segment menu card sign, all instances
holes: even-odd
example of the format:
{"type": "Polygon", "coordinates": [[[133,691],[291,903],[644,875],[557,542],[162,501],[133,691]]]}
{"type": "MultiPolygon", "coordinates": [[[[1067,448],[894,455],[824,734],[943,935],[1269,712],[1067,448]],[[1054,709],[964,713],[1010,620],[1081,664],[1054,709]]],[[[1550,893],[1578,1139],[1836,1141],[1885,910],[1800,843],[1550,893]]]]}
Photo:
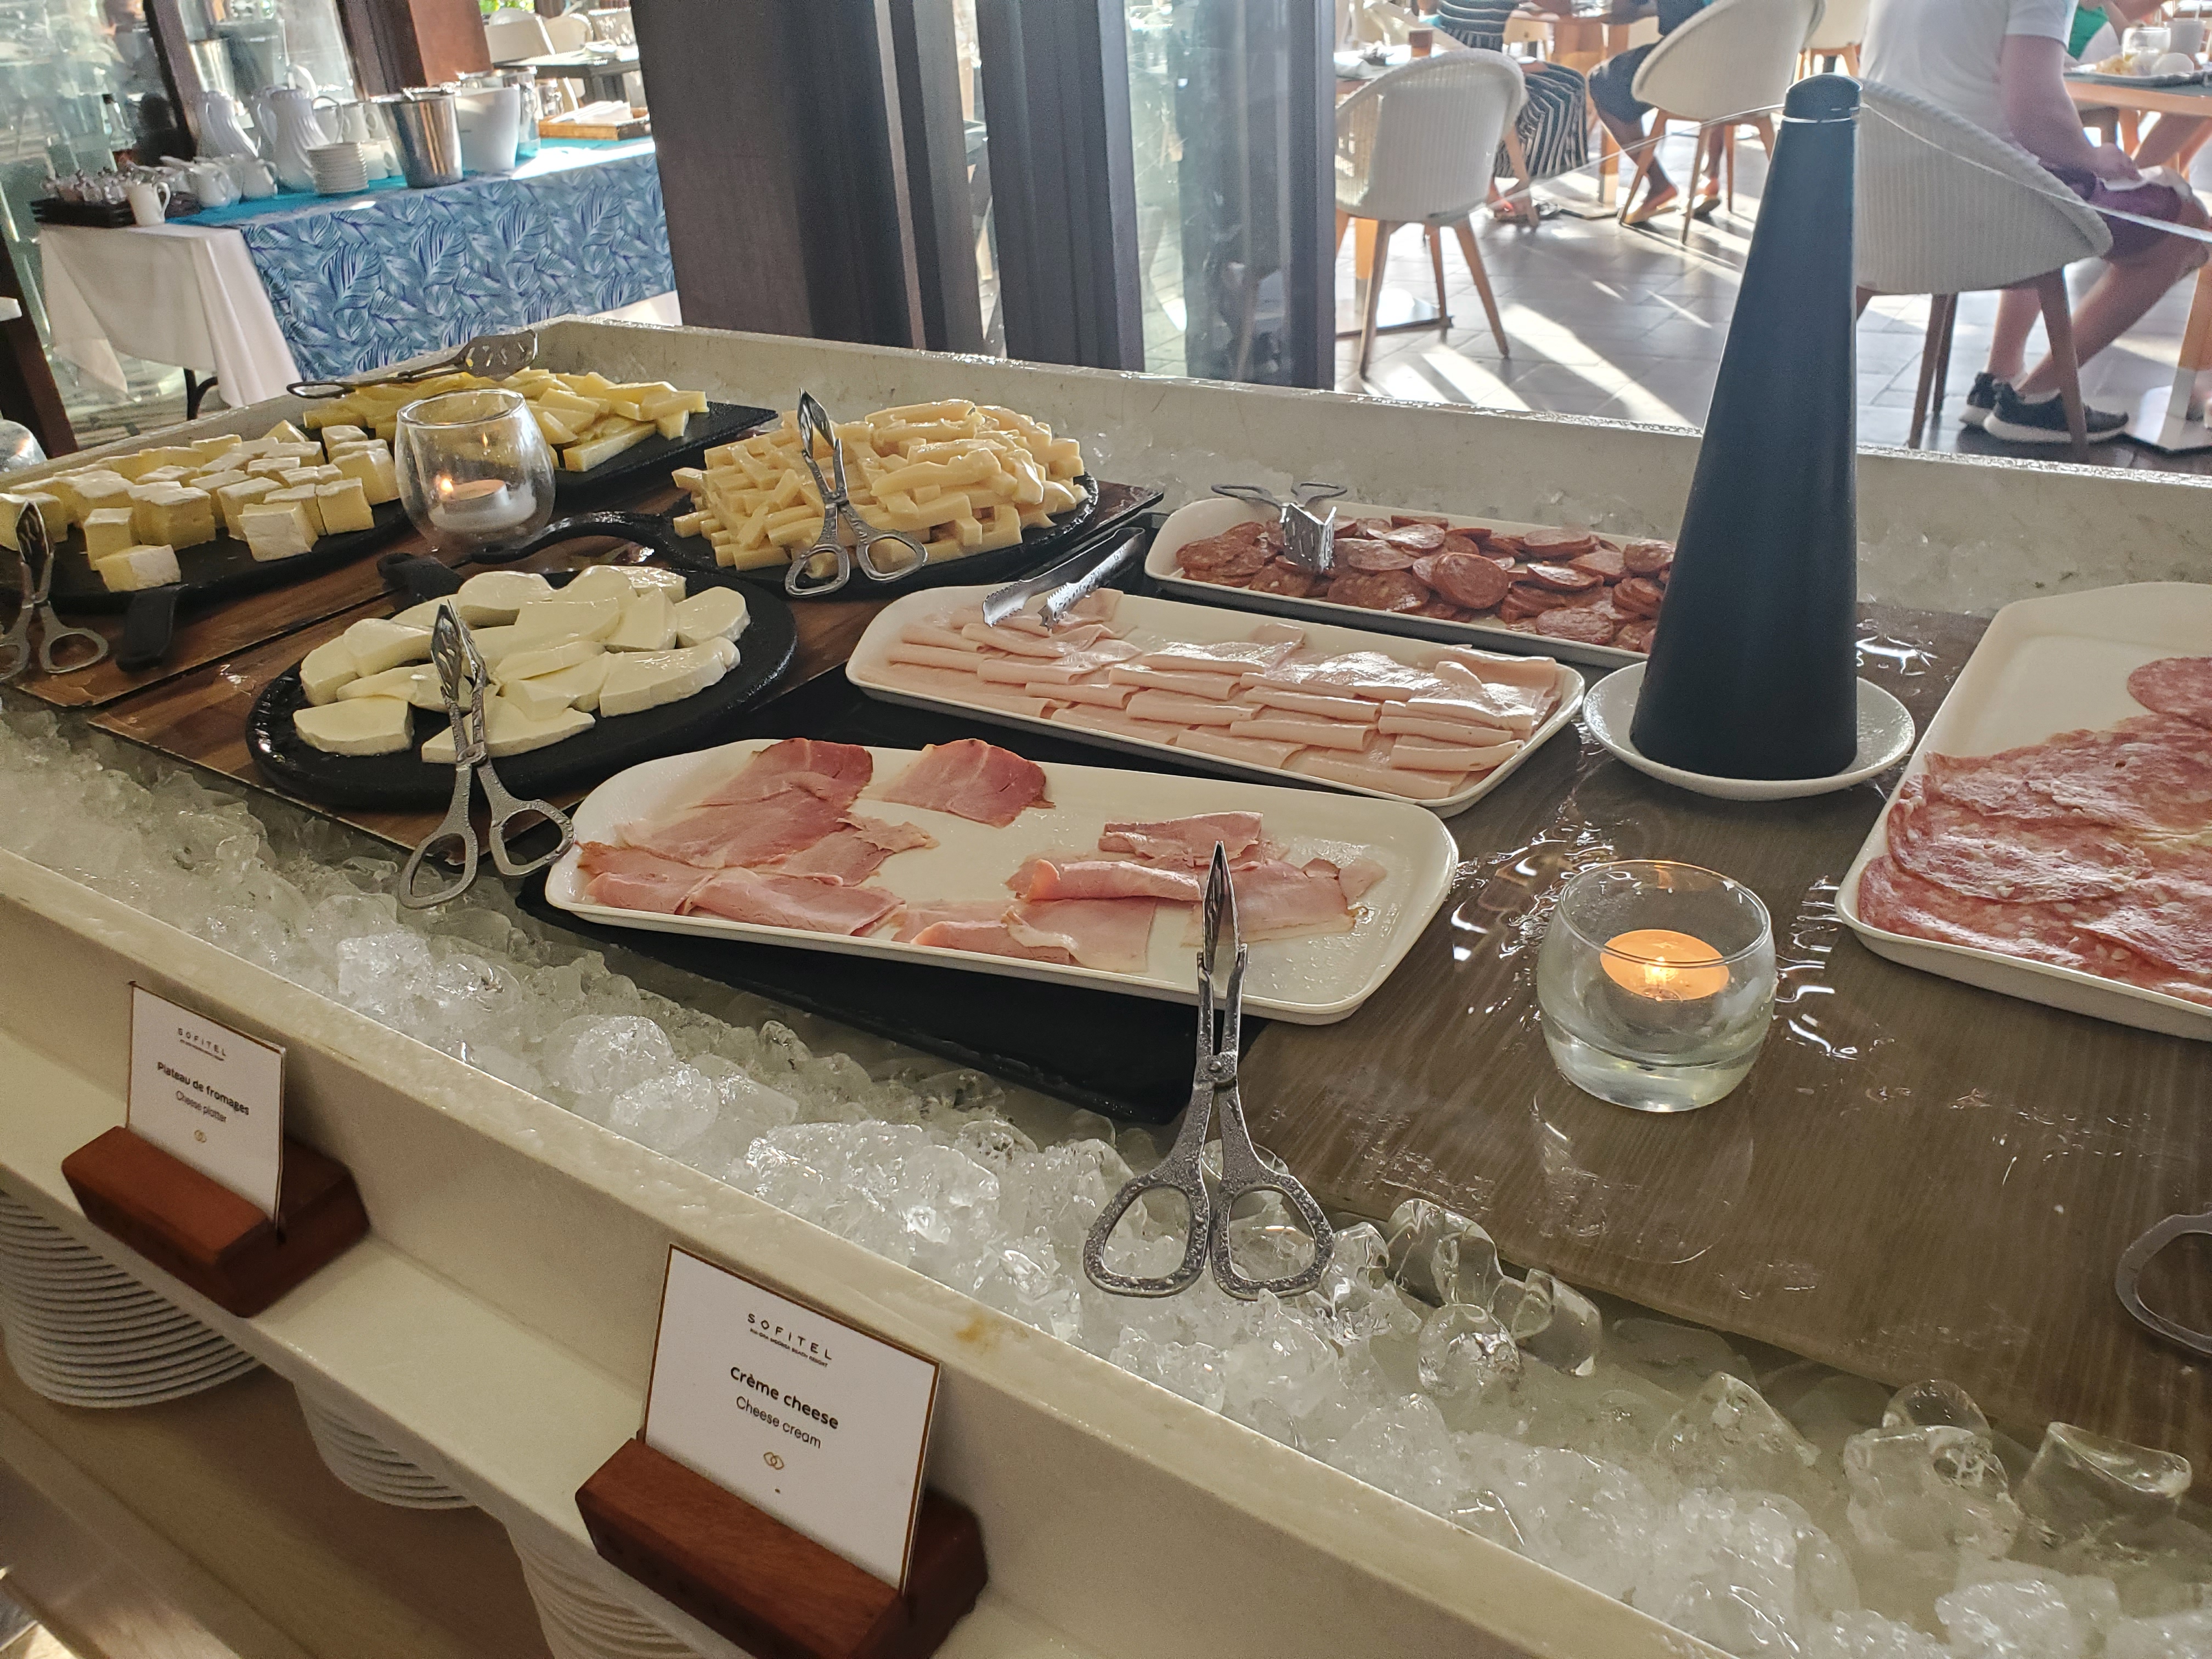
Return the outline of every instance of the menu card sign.
{"type": "Polygon", "coordinates": [[[923,1465],[938,1376],[936,1364],[679,1249],[671,1249],[643,1434],[650,1445],[903,1592],[921,1489],[923,1465]]]}
{"type": "Polygon", "coordinates": [[[273,1219],[277,1215],[283,1161],[283,1086],[284,1052],[133,985],[127,1123],[129,1130],[252,1203],[273,1219]]]}

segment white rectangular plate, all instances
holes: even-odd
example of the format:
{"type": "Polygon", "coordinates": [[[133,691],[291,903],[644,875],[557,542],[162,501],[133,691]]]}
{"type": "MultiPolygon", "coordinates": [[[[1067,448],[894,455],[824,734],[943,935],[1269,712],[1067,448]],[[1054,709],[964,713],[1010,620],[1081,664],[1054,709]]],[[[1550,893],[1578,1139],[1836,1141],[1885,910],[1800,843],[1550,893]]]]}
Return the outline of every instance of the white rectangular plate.
{"type": "MultiPolygon", "coordinates": [[[[1300,599],[1196,580],[1181,574],[1177,557],[1182,546],[1220,534],[1242,520],[1267,520],[1268,511],[1223,497],[1210,496],[1180,507],[1166,520],[1148,551],[1145,569],[1164,590],[1202,604],[1253,611],[1513,653],[1548,655],[1567,661],[1611,668],[1647,660],[1643,653],[1607,646],[1589,646],[1486,623],[1455,622],[1374,611],[1320,599],[1300,599]]],[[[1424,514],[1454,527],[1474,526],[1515,533],[1548,526],[1455,514],[1424,514]]],[[[1340,520],[1385,516],[1405,509],[1339,501],[1319,503],[1320,509],[1335,508],[1340,520]]]]}
{"type": "MultiPolygon", "coordinates": [[[[1275,768],[1226,760],[1146,738],[1103,732],[899,686],[890,678],[886,655],[907,626],[927,623],[963,606],[980,605],[990,586],[924,590],[902,597],[878,615],[854,648],[845,672],[855,685],[878,700],[935,710],[952,709],[974,718],[1132,754],[1163,756],[1190,769],[1304,787],[1323,787],[1396,801],[1410,798],[1275,768]]],[[[1247,639],[1255,624],[1249,617],[1218,608],[1124,595],[1115,612],[1115,625],[1139,647],[1155,650],[1170,643],[1206,644],[1247,639]]],[[[1559,705],[1515,756],[1450,797],[1413,803],[1442,817],[1454,816],[1491,792],[1554,734],[1570,724],[1583,702],[1584,681],[1574,670],[1559,664],[1553,689],[1559,705]]],[[[1377,651],[1411,665],[1420,666],[1430,650],[1397,637],[1326,624],[1308,624],[1308,643],[1333,653],[1377,651]]]]}
{"type": "MultiPolygon", "coordinates": [[[[1898,787],[1924,772],[1929,754],[1966,758],[2039,742],[2063,731],[2106,728],[2146,712],[2128,693],[2124,683],[2134,668],[2162,657],[2212,652],[2212,587],[2183,583],[2146,583],[2017,602],[1999,611],[1922,738],[1898,787]]],[[[1838,902],[1843,918],[1870,950],[1891,960],[2033,1001],[2146,1030],[2212,1041],[2212,1007],[2081,972],[1974,948],[1893,933],[1868,924],[1857,912],[1858,884],[1869,862],[1887,852],[1888,803],[1843,880],[1838,902]]]]}
{"type": "MultiPolygon", "coordinates": [[[[1094,847],[1104,823],[1243,811],[1261,813],[1267,831],[1298,863],[1318,855],[1342,864],[1364,852],[1389,872],[1355,904],[1360,921],[1347,934],[1253,943],[1245,986],[1245,1007],[1254,1014],[1302,1024],[1330,1024],[1353,1013],[1395,969],[1445,898],[1459,854],[1437,816],[1413,804],[1307,790],[1056,764],[1045,766],[1050,808],[1031,808],[1005,830],[878,799],[919,751],[872,747],[875,775],[856,809],[890,821],[914,821],[938,839],[938,847],[895,854],[875,883],[914,902],[1011,899],[1005,884],[1023,860],[1044,850],[1094,847]]],[[[597,905],[588,899],[574,848],[550,869],[545,893],[552,903],[589,921],[617,926],[919,963],[1194,1004],[1194,947],[1183,943],[1185,911],[1178,908],[1156,919],[1146,972],[1127,975],[895,942],[745,924],[704,915],[672,916],[597,905]]],[[[594,790],[572,813],[579,842],[611,841],[619,824],[672,813],[696,802],[773,740],[755,739],[644,763],[617,775],[594,790]]]]}

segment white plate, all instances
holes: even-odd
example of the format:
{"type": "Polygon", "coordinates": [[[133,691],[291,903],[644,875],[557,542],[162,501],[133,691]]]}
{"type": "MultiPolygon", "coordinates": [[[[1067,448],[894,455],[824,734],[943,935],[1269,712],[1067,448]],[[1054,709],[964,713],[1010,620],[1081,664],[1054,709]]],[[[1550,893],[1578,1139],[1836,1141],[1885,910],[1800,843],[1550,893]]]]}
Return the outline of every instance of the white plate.
{"type": "MultiPolygon", "coordinates": [[[[1164,589],[1199,603],[1284,616],[1524,655],[1547,655],[1568,661],[1606,667],[1623,666],[1645,660],[1642,653],[1613,647],[1580,644],[1487,623],[1455,622],[1378,611],[1318,599],[1299,599],[1195,580],[1179,573],[1178,555],[1183,545],[1218,535],[1241,521],[1269,520],[1269,511],[1223,497],[1209,496],[1179,508],[1165,520],[1147,553],[1145,569],[1164,589]]],[[[1479,526],[1515,534],[1547,526],[1459,514],[1423,514],[1454,526],[1479,526]]],[[[1318,504],[1336,509],[1340,520],[1389,516],[1403,509],[1340,501],[1318,504]]]]}
{"type": "MultiPolygon", "coordinates": [[[[1079,727],[899,686],[890,678],[887,657],[903,629],[980,602],[994,588],[976,586],[919,590],[893,601],[872,622],[845,665],[848,678],[873,698],[927,709],[953,709],[976,719],[1132,754],[1164,756],[1186,767],[1233,776],[1403,801],[1410,798],[1280,769],[1225,760],[1153,740],[1079,727]]],[[[1247,639],[1255,623],[1249,617],[1216,607],[1123,595],[1116,611],[1116,626],[1129,629],[1132,641],[1148,650],[1175,643],[1206,644],[1247,639]]],[[[1450,797],[1413,803],[1444,817],[1455,815],[1492,791],[1553,735],[1570,723],[1583,701],[1583,677],[1562,664],[1558,666],[1553,690],[1559,706],[1515,756],[1450,797]]],[[[1423,665],[1433,649],[1398,637],[1326,624],[1306,624],[1309,644],[1334,653],[1377,651],[1413,666],[1423,665]]]]}
{"type": "Polygon", "coordinates": [[[1796,799],[1835,792],[1875,777],[1905,757],[1912,744],[1914,728],[1911,714],[1894,696],[1863,678],[1856,681],[1857,749],[1849,769],[1819,779],[1745,780],[1696,774],[1651,760],[1634,748],[1630,730],[1646,665],[1639,662],[1603,678],[1585,699],[1584,719],[1592,735],[1615,757],[1645,774],[1693,793],[1727,799],[1756,801],[1796,799]]]}
{"type": "MultiPolygon", "coordinates": [[[[2146,712],[2127,692],[2124,681],[2136,667],[2163,657],[2212,651],[2212,586],[2180,583],[2145,583],[2017,602],[1999,611],[1924,733],[1899,786],[1925,771],[1927,756],[1974,757],[2042,741],[2067,730],[2106,728],[2146,712]]],[[[2170,1035],[2212,1041],[2212,1007],[2081,972],[1970,947],[1889,932],[1864,922],[1856,909],[1860,878],[1869,862],[1887,852],[1887,805],[1841,883],[1838,908],[1845,921],[1872,951],[1893,961],[2051,1006],[2170,1035]]]]}
{"type": "MultiPolygon", "coordinates": [[[[1358,925],[1345,934],[1254,944],[1245,985],[1245,1009],[1253,1014],[1303,1024],[1330,1024],[1355,1012],[1397,965],[1446,896],[1459,854],[1437,817],[1416,805],[1345,794],[1059,764],[1045,765],[1051,808],[1031,808],[1003,830],[937,811],[882,802],[879,793],[903,772],[919,751],[872,747],[875,775],[858,808],[875,816],[917,823],[937,838],[937,848],[900,854],[884,866],[878,884],[915,902],[1007,900],[1006,881],[1024,858],[1045,850],[1093,847],[1106,821],[1164,819],[1220,811],[1253,811],[1297,862],[1318,856],[1342,863],[1365,853],[1388,872],[1358,902],[1358,925]]],[[[1146,973],[1128,975],[896,942],[738,923],[704,915],[672,916],[605,907],[587,899],[574,848],[550,870],[545,892],[550,902],[593,922],[925,963],[1188,1003],[1196,1001],[1192,947],[1183,943],[1183,910],[1156,920],[1146,973]]],[[[601,784],[572,813],[578,842],[611,841],[620,824],[672,813],[698,800],[772,740],[753,739],[636,765],[601,784]]]]}

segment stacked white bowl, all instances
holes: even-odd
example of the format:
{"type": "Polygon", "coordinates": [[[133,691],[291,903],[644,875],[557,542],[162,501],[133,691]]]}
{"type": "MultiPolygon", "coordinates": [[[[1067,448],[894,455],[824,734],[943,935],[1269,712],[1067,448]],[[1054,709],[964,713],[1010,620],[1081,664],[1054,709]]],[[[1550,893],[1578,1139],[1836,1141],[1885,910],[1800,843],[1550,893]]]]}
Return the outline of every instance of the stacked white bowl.
{"type": "Polygon", "coordinates": [[[307,153],[318,193],[327,194],[350,193],[364,189],[368,180],[365,147],[358,142],[340,142],[310,149],[307,153]]]}
{"type": "Polygon", "coordinates": [[[340,1481],[362,1495],[389,1505],[421,1510],[445,1510],[471,1507],[470,1500],[378,1439],[325,1401],[303,1389],[299,1391],[299,1401],[310,1433],[325,1465],[340,1481]]]}
{"type": "Polygon", "coordinates": [[[9,1361],[27,1387],[51,1401],[80,1407],[125,1407],[180,1398],[218,1385],[256,1368],[252,1357],[7,1194],[0,1192],[0,1334],[9,1361]]]}
{"type": "Polygon", "coordinates": [[[542,1630],[554,1659],[698,1659],[697,1651],[624,1602],[608,1595],[581,1573],[548,1551],[529,1546],[510,1535],[538,1613],[542,1630]]]}

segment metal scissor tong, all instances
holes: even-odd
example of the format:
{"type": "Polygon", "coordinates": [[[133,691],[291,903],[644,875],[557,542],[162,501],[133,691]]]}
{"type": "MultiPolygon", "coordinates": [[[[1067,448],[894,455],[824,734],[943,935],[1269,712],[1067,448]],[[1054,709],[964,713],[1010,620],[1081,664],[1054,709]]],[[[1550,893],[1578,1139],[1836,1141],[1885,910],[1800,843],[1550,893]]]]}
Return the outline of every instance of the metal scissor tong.
{"type": "Polygon", "coordinates": [[[1083,1255],[1085,1275],[1100,1288],[1119,1294],[1156,1297],[1176,1294],[1194,1285],[1209,1266],[1215,1282],[1230,1296],[1250,1301],[1264,1291],[1289,1297],[1316,1285],[1332,1257],[1333,1231],[1316,1202],[1280,1163],[1268,1159],[1253,1145],[1243,1111],[1237,1079],[1242,991],[1249,948],[1242,942],[1225,850],[1216,843],[1203,908],[1204,936],[1198,960],[1199,984],[1197,1058],[1191,1102],[1175,1143],[1159,1166],[1126,1182],[1101,1213],[1086,1238],[1083,1255]],[[1313,1258],[1302,1271],[1281,1279],[1252,1280],[1237,1271],[1231,1250],[1230,1222],[1237,1200],[1261,1190],[1275,1192],[1285,1200],[1313,1240],[1313,1258]],[[1179,1267],[1164,1278],[1139,1278],[1114,1273],[1104,1266],[1104,1250],[1118,1223],[1139,1200],[1155,1189],[1182,1193],[1190,1215],[1185,1251],[1179,1267]],[[1220,1112],[1221,1169],[1210,1189],[1203,1161],[1218,1097],[1220,1112]],[[1215,973],[1224,936],[1231,955],[1218,1042],[1213,1016],[1215,973]]]}
{"type": "Polygon", "coordinates": [[[823,529],[814,544],[793,556],[784,580],[787,592],[795,597],[818,596],[836,592],[848,585],[855,565],[869,581],[889,582],[912,573],[928,560],[927,550],[919,540],[902,532],[881,530],[867,523],[849,503],[842,445],[822,405],[808,392],[800,393],[797,412],[800,454],[814,481],[823,503],[823,529]],[[912,556],[896,568],[880,568],[873,557],[873,548],[887,541],[904,547],[912,556]],[[824,556],[834,560],[834,574],[817,580],[807,575],[817,559],[824,556]],[[832,475],[826,479],[813,453],[817,439],[828,446],[832,475]],[[854,544],[848,550],[841,533],[841,524],[853,534],[854,544]]]}
{"type": "Polygon", "coordinates": [[[441,606],[433,628],[431,655],[438,672],[454,739],[455,785],[445,820],[414,850],[402,872],[397,900],[404,908],[427,909],[459,896],[475,881],[480,849],[471,818],[472,781],[479,771],[490,813],[488,833],[493,862],[501,875],[518,878],[547,866],[563,854],[574,842],[574,828],[567,816],[544,800],[518,801],[502,786],[489,762],[485,711],[487,666],[470,633],[450,606],[441,606]],[[561,840],[553,850],[526,863],[515,863],[507,848],[507,827],[519,817],[538,817],[558,828],[561,840]],[[453,884],[426,894],[417,891],[417,872],[432,850],[449,842],[458,848],[461,872],[453,884]]]}
{"type": "Polygon", "coordinates": [[[2115,1290],[2125,1310],[2142,1325],[2181,1347],[2212,1358],[2212,1335],[2193,1329],[2154,1310],[2144,1303],[2138,1290],[2141,1274],[2150,1261],[2177,1239],[2190,1234],[2212,1236],[2212,1211],[2202,1213],[2172,1215],[2155,1224],[2127,1248],[2119,1260],[2115,1278],[2115,1290]]]}
{"type": "Polygon", "coordinates": [[[1324,519],[1312,511],[1318,502],[1342,496],[1348,492],[1344,485],[1308,480],[1293,485],[1289,501],[1281,500],[1261,486],[1236,483],[1214,485],[1212,493],[1252,505],[1274,508],[1284,538],[1284,556],[1290,562],[1316,575],[1326,576],[1333,573],[1335,509],[1332,507],[1324,519]]]}
{"type": "Polygon", "coordinates": [[[371,375],[355,380],[307,380],[290,384],[286,389],[294,396],[309,399],[332,399],[374,386],[407,384],[425,380],[457,368],[482,378],[502,380],[529,366],[537,355],[538,337],[534,329],[475,337],[460,349],[434,362],[393,373],[371,375]]]}
{"type": "Polygon", "coordinates": [[[38,659],[44,673],[53,675],[77,672],[105,659],[110,649],[106,640],[93,629],[64,625],[53,611],[49,599],[57,557],[37,502],[24,502],[17,514],[15,528],[19,568],[17,616],[4,635],[0,635],[0,684],[13,681],[24,672],[31,662],[30,630],[35,617],[40,634],[38,659]],[[91,654],[64,667],[58,665],[58,648],[73,641],[91,646],[91,654]]]}
{"type": "Polygon", "coordinates": [[[1218,484],[1211,488],[1214,495],[1275,510],[1279,516],[1294,507],[1310,513],[1317,502],[1343,496],[1348,493],[1346,486],[1322,482],[1306,481],[1293,485],[1287,502],[1261,485],[1237,483],[1218,484]]]}

